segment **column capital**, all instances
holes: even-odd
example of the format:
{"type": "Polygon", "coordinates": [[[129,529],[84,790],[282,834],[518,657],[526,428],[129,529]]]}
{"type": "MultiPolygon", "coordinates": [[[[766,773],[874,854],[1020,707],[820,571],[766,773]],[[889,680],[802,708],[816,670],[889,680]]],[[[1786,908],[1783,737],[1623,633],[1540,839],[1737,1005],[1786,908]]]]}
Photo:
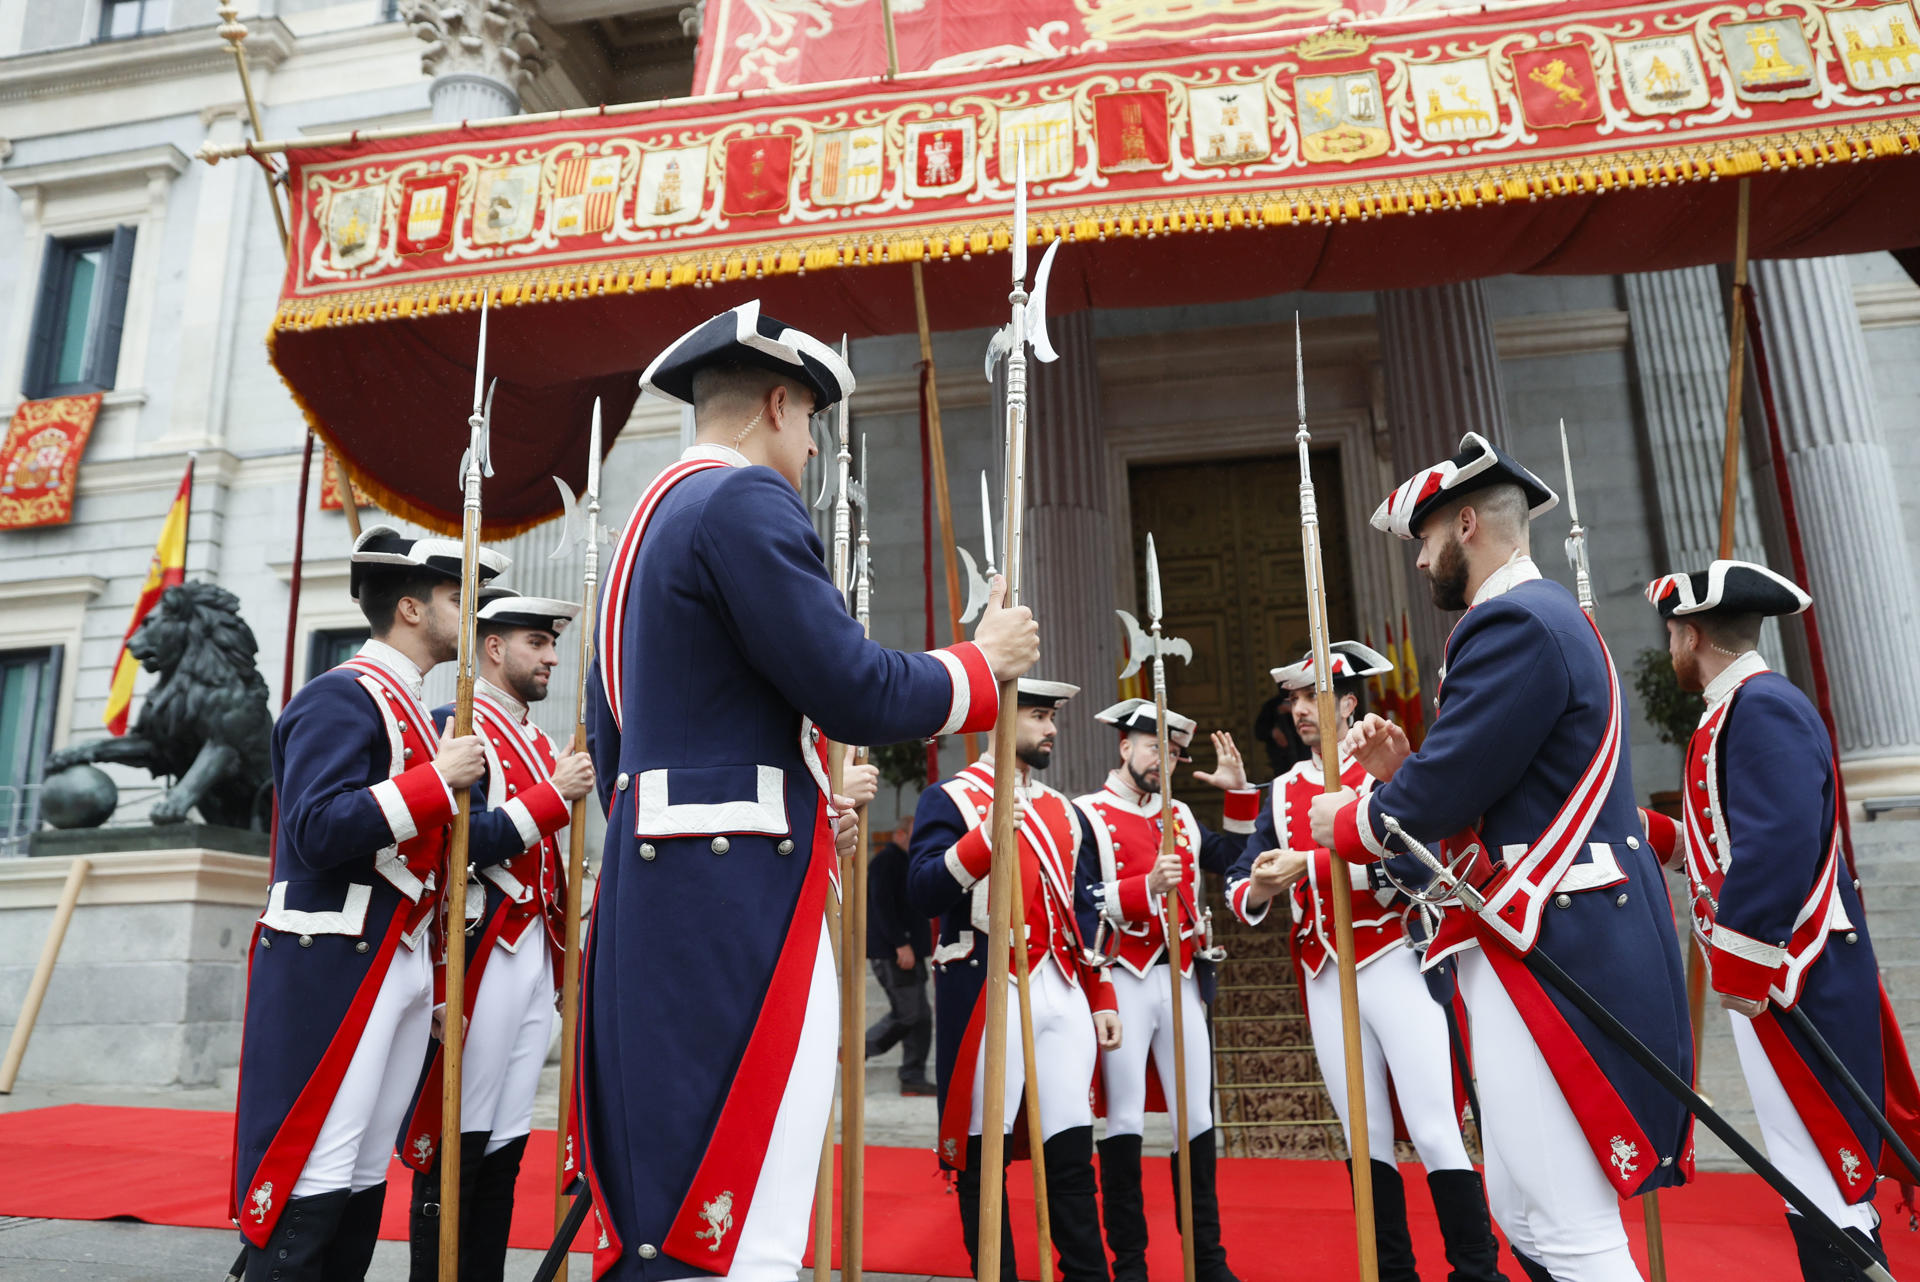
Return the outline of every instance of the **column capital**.
{"type": "Polygon", "coordinates": [[[499,98],[512,100],[504,115],[519,112],[519,96],[545,67],[548,59],[532,29],[530,8],[520,0],[401,0],[400,15],[424,45],[421,57],[423,72],[435,78],[436,101],[443,83],[471,85],[475,82],[489,82],[500,89],[499,98]]]}

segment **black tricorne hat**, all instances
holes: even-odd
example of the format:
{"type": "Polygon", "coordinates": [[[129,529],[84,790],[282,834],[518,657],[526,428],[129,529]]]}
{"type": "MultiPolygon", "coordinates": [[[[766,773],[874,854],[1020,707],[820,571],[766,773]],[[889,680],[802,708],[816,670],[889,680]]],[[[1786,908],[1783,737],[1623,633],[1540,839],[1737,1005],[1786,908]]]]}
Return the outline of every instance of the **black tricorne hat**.
{"type": "Polygon", "coordinates": [[[1017,707],[1045,707],[1058,709],[1079,693],[1080,687],[1067,683],[1020,677],[1017,684],[1017,707]]]}
{"type": "MultiPolygon", "coordinates": [[[[1394,671],[1394,664],[1384,655],[1359,641],[1336,641],[1329,644],[1329,665],[1334,681],[1357,680],[1383,675],[1394,671]]],[[[1302,689],[1314,686],[1313,656],[1310,652],[1298,663],[1270,669],[1270,675],[1282,689],[1302,689]]]]}
{"type": "Polygon", "coordinates": [[[1400,485],[1377,509],[1370,520],[1373,527],[1409,540],[1416,537],[1423,520],[1433,511],[1472,492],[1503,482],[1518,485],[1526,495],[1530,518],[1537,517],[1557,504],[1557,495],[1536,474],[1478,433],[1469,432],[1462,438],[1458,452],[1452,458],[1421,471],[1400,485]]]}
{"type": "Polygon", "coordinates": [[[577,616],[581,608],[579,604],[555,599],[522,595],[510,589],[492,586],[483,589],[475,618],[481,623],[502,627],[544,630],[557,635],[577,616]]]}
{"type": "Polygon", "coordinates": [[[738,364],[764,369],[796,380],[814,392],[816,413],[851,395],[856,383],[849,367],[837,352],[814,337],[762,313],[756,298],[720,314],[682,335],[655,358],[642,375],[641,390],[683,405],[693,405],[693,377],[700,369],[719,364],[738,364]]]}
{"type": "MultiPolygon", "coordinates": [[[[460,541],[441,538],[407,536],[390,526],[377,525],[366,528],[355,543],[349,566],[350,595],[357,601],[367,576],[392,569],[425,569],[439,574],[457,583],[461,581],[463,545],[460,541]]],[[[511,559],[502,553],[484,547],[479,549],[478,580],[482,585],[504,572],[511,566],[511,559]]]]}
{"type": "Polygon", "coordinates": [[[1773,616],[1799,614],[1812,606],[1811,596],[1792,581],[1760,564],[1726,559],[1713,561],[1705,572],[1666,575],[1649,583],[1645,594],[1663,619],[1693,617],[1710,614],[1729,616],[1773,616]]]}

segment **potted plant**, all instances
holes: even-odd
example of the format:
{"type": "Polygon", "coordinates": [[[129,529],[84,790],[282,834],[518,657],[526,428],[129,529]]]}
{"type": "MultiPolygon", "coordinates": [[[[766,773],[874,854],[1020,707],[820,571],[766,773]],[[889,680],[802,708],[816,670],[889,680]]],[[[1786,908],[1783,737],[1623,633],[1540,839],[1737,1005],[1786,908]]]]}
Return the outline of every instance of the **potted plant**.
{"type": "Polygon", "coordinates": [[[928,761],[927,740],[912,740],[878,747],[871,749],[870,760],[878,768],[882,781],[894,787],[896,813],[901,809],[901,794],[905,787],[925,788],[927,781],[928,761]]]}
{"type": "MultiPolygon", "coordinates": [[[[1706,708],[1702,694],[1681,690],[1667,649],[1651,647],[1639,652],[1633,670],[1633,685],[1645,716],[1660,741],[1685,750],[1706,708]]],[[[1650,808],[1677,820],[1681,818],[1681,792],[1677,789],[1652,791],[1649,800],[1650,808]]]]}

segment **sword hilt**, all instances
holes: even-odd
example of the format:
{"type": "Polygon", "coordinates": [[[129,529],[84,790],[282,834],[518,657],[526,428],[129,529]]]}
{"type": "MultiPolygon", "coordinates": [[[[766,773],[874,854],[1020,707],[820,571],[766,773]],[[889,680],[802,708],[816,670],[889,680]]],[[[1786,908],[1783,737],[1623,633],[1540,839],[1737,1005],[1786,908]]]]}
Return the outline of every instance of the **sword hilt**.
{"type": "Polygon", "coordinates": [[[1383,813],[1380,820],[1390,836],[1397,839],[1404,850],[1418,860],[1470,911],[1480,915],[1485,909],[1485,899],[1475,887],[1460,877],[1424,844],[1407,833],[1395,817],[1383,813]]]}

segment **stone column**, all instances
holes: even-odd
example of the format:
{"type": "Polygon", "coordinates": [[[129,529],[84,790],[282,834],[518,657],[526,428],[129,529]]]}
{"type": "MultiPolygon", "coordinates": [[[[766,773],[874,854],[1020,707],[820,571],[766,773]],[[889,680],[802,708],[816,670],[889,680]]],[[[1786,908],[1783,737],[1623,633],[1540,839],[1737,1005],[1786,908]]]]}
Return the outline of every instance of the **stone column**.
{"type": "MultiPolygon", "coordinates": [[[[1483,281],[1476,280],[1449,285],[1375,293],[1376,317],[1380,337],[1395,484],[1419,470],[1452,456],[1463,433],[1474,430],[1497,444],[1505,445],[1505,393],[1483,281]]],[[[1458,616],[1434,609],[1425,579],[1412,569],[1413,552],[1408,552],[1408,611],[1413,638],[1429,693],[1443,658],[1445,641],[1458,616]]]]}
{"type": "MultiPolygon", "coordinates": [[[[1901,522],[1889,453],[1873,396],[1865,342],[1844,258],[1756,261],[1751,268],[1783,440],[1821,633],[1843,761],[1852,800],[1920,791],[1920,652],[1913,643],[1920,616],[1914,557],[1901,522]]],[[[1773,485],[1770,460],[1756,458],[1755,484],[1773,485]]]]}
{"type": "Polygon", "coordinates": [[[1107,500],[1107,465],[1091,311],[1084,310],[1048,320],[1059,361],[1029,363],[1029,433],[1026,585],[1022,594],[1041,624],[1042,658],[1034,676],[1078,684],[1083,690],[1063,730],[1046,782],[1071,796],[1095,788],[1115,762],[1112,738],[1089,720],[1092,713],[1112,702],[1121,645],[1114,589],[1113,538],[1107,500]]]}
{"type": "Polygon", "coordinates": [[[433,119],[445,122],[492,119],[521,113],[520,94],[546,63],[529,23],[530,7],[522,0],[402,0],[401,15],[426,46],[422,54],[422,69],[434,78],[430,90],[433,119]]]}
{"type": "MultiPolygon", "coordinates": [[[[1631,348],[1650,471],[1655,486],[1664,558],[1655,573],[1699,570],[1718,557],[1727,396],[1727,287],[1713,266],[1627,275],[1620,277],[1631,325],[1631,348]]],[[[1764,434],[1756,455],[1751,431],[1744,434],[1736,504],[1733,557],[1786,569],[1791,565],[1784,550],[1771,547],[1762,531],[1778,524],[1777,502],[1770,487],[1757,494],[1752,479],[1754,466],[1765,462],[1764,434]]],[[[1771,664],[1802,680],[1805,674],[1804,653],[1799,644],[1783,645],[1779,627],[1769,623],[1760,647],[1771,664]]],[[[1750,387],[1742,395],[1747,410],[1757,406],[1758,396],[1750,387]]]]}

